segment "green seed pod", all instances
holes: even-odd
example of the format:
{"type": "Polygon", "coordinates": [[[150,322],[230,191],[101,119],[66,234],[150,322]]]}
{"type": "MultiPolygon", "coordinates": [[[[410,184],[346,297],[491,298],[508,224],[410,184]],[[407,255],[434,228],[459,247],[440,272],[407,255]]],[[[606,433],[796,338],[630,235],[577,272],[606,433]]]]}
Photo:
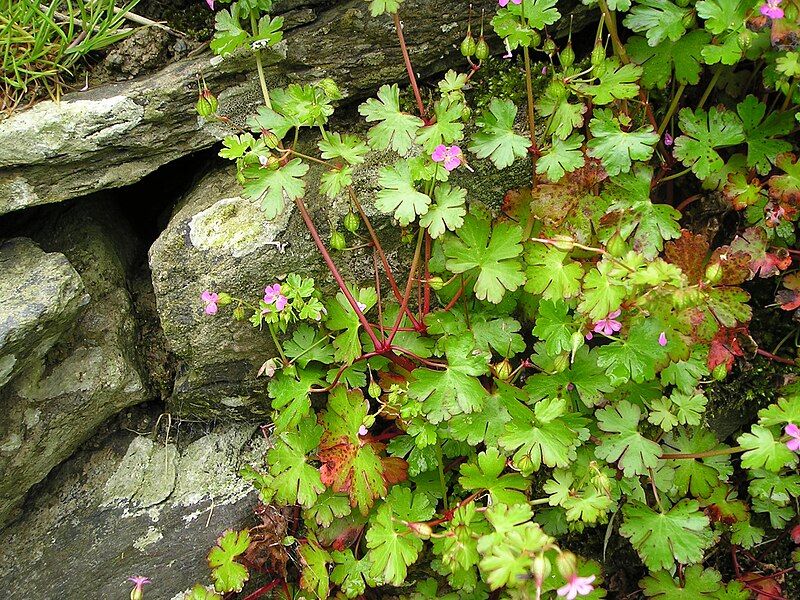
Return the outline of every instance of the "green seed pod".
{"type": "Polygon", "coordinates": [[[410,244],[414,242],[414,234],[411,232],[407,230],[403,230],[401,234],[401,242],[404,244],[410,244]]]}
{"type": "Polygon", "coordinates": [[[541,42],[541,36],[536,30],[532,31],[530,36],[531,38],[531,42],[530,46],[531,48],[535,48],[539,46],[541,42]]]}
{"type": "Polygon", "coordinates": [[[218,109],[218,102],[215,96],[205,87],[200,93],[195,107],[197,112],[202,118],[207,119],[215,115],[218,109]]]}
{"type": "Polygon", "coordinates": [[[595,45],[592,51],[590,61],[592,66],[597,66],[605,61],[606,57],[605,49],[602,44],[598,41],[595,45]]]}
{"type": "Polygon", "coordinates": [[[346,248],[346,242],[344,237],[342,233],[335,229],[331,234],[330,245],[333,249],[341,251],[346,248]]]}
{"type": "Polygon", "coordinates": [[[723,271],[722,266],[718,263],[712,263],[706,268],[705,273],[705,278],[709,283],[714,284],[718,283],[722,279],[723,275],[723,271]]]}
{"type": "Polygon", "coordinates": [[[243,307],[241,306],[237,306],[234,310],[233,312],[233,316],[235,320],[240,321],[244,319],[245,317],[245,311],[243,307]]]}
{"type": "Polygon", "coordinates": [[[436,291],[440,290],[444,286],[444,282],[441,277],[433,276],[428,279],[428,284],[430,288],[436,291]]]}
{"type": "Polygon", "coordinates": [[[472,114],[472,111],[470,107],[466,105],[464,105],[462,109],[460,117],[463,122],[468,122],[472,114]]]}
{"type": "Polygon", "coordinates": [[[483,37],[481,37],[478,42],[476,46],[475,52],[475,56],[478,60],[482,61],[487,59],[489,55],[490,51],[488,45],[483,37]]]}
{"type": "Polygon", "coordinates": [[[351,233],[355,233],[358,229],[360,225],[360,219],[358,215],[351,210],[344,216],[343,223],[345,229],[351,233]]]}
{"type": "Polygon", "coordinates": [[[496,364],[492,366],[492,370],[496,378],[502,381],[508,380],[513,372],[513,368],[511,364],[508,359],[504,359],[496,364]]]}
{"type": "Polygon", "coordinates": [[[555,53],[557,49],[555,43],[552,39],[548,37],[544,42],[542,47],[542,51],[549,55],[551,55],[555,53]]]}
{"type": "Polygon", "coordinates": [[[263,130],[261,134],[261,138],[264,142],[267,148],[274,149],[278,147],[280,143],[280,139],[271,131],[267,130],[263,130]]]}
{"type": "Polygon", "coordinates": [[[477,45],[471,33],[468,33],[467,35],[461,43],[460,48],[461,54],[465,57],[470,57],[475,54],[477,45]]]}
{"type": "Polygon", "coordinates": [[[372,380],[369,385],[367,390],[368,394],[371,398],[376,399],[380,397],[382,391],[380,386],[376,381],[372,380]]]}
{"type": "Polygon", "coordinates": [[[567,68],[571,67],[574,62],[575,58],[575,53],[570,43],[568,43],[566,47],[563,49],[559,55],[559,60],[562,67],[567,68]]]}
{"type": "Polygon", "coordinates": [[[738,37],[738,42],[741,49],[745,50],[749,49],[756,34],[745,27],[740,33],[738,37]]]}
{"type": "Polygon", "coordinates": [[[717,381],[723,381],[727,376],[728,372],[727,368],[725,364],[718,364],[712,371],[712,377],[717,381]]]}

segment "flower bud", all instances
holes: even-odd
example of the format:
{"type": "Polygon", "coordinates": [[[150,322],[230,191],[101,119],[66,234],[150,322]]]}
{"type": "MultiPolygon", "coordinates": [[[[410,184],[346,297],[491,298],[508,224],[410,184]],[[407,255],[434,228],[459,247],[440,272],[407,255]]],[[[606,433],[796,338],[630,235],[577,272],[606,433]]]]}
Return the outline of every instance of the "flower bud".
{"type": "Polygon", "coordinates": [[[380,397],[382,390],[379,384],[373,380],[369,383],[368,390],[367,389],[368,394],[371,398],[376,399],[380,397]]]}
{"type": "Polygon", "coordinates": [[[207,119],[215,115],[218,109],[218,102],[215,96],[206,87],[200,91],[197,103],[195,108],[197,112],[202,118],[207,119]]]}
{"type": "Polygon", "coordinates": [[[534,577],[537,587],[540,587],[542,582],[551,574],[551,562],[542,554],[537,554],[532,561],[531,571],[534,577]]]}
{"type": "Polygon", "coordinates": [[[577,558],[572,552],[566,551],[561,551],[556,558],[556,564],[559,571],[564,578],[568,578],[577,572],[577,558]]]}
{"type": "Polygon", "coordinates": [[[461,43],[460,48],[461,54],[465,57],[470,57],[474,55],[476,51],[476,43],[470,32],[467,35],[461,43]]]}
{"type": "Polygon", "coordinates": [[[508,380],[513,372],[513,368],[510,362],[506,358],[491,367],[495,377],[500,380],[504,381],[508,380]]]}
{"type": "Polygon", "coordinates": [[[407,525],[417,536],[424,540],[428,540],[433,532],[431,527],[425,523],[408,522],[407,525]]]}
{"type": "Polygon", "coordinates": [[[130,595],[130,599],[133,600],[142,600],[143,598],[143,589],[137,586],[131,591],[130,595]]]}
{"type": "Polygon", "coordinates": [[[591,55],[590,61],[592,66],[597,66],[605,61],[606,57],[606,53],[605,49],[600,41],[598,40],[593,49],[591,55]]]}
{"type": "Polygon", "coordinates": [[[571,67],[573,65],[575,58],[575,53],[570,43],[568,43],[566,47],[563,49],[559,55],[559,60],[562,67],[567,68],[571,67]]]}
{"type": "Polygon", "coordinates": [[[718,263],[709,264],[705,271],[705,278],[709,283],[714,284],[718,283],[722,279],[723,275],[723,271],[722,266],[718,263]]]}
{"type": "Polygon", "coordinates": [[[469,106],[465,105],[464,105],[462,109],[460,117],[463,122],[468,122],[472,114],[472,110],[469,106]]]}
{"type": "Polygon", "coordinates": [[[441,277],[437,276],[433,276],[428,278],[428,284],[430,288],[436,291],[440,290],[444,286],[444,282],[441,277]]]}
{"type": "Polygon", "coordinates": [[[223,292],[220,292],[218,296],[217,303],[217,304],[222,306],[230,304],[232,300],[231,296],[227,293],[223,292]]]}
{"type": "Polygon", "coordinates": [[[475,51],[475,56],[478,60],[482,61],[487,59],[490,53],[489,47],[484,38],[482,36],[477,43],[475,51]]]}
{"type": "Polygon", "coordinates": [[[727,367],[724,363],[716,366],[712,371],[712,376],[714,380],[718,381],[722,381],[726,378],[728,373],[727,367]]]}
{"type": "Polygon", "coordinates": [[[738,39],[739,47],[743,50],[749,49],[752,44],[754,38],[756,34],[748,29],[749,28],[745,28],[739,33],[738,39]]]}
{"type": "Polygon", "coordinates": [[[233,316],[235,320],[239,321],[244,319],[245,317],[245,311],[243,307],[241,306],[237,306],[233,311],[233,316]]]}
{"type": "Polygon", "coordinates": [[[556,51],[556,47],[555,43],[552,39],[548,37],[544,42],[542,47],[542,51],[549,55],[553,55],[556,51]]]}
{"type": "Polygon", "coordinates": [[[261,138],[262,140],[268,148],[273,149],[278,147],[280,143],[280,139],[271,131],[267,130],[263,130],[261,134],[261,138]]]}
{"type": "Polygon", "coordinates": [[[625,241],[622,237],[619,232],[615,232],[606,245],[606,251],[612,256],[616,258],[621,258],[627,253],[628,247],[625,241]]]}
{"type": "Polygon", "coordinates": [[[531,40],[530,47],[535,48],[539,46],[541,42],[541,36],[538,31],[532,30],[530,34],[530,35],[531,40]]]}
{"type": "Polygon", "coordinates": [[[559,250],[564,251],[570,251],[574,249],[574,240],[566,236],[556,236],[551,240],[553,246],[559,250]]]}
{"type": "Polygon", "coordinates": [[[358,229],[360,225],[360,218],[356,213],[351,210],[345,216],[343,220],[343,224],[345,229],[354,234],[358,229]]]}
{"type": "Polygon", "coordinates": [[[341,251],[346,248],[346,242],[344,237],[342,233],[335,229],[331,234],[330,245],[333,249],[341,251]]]}

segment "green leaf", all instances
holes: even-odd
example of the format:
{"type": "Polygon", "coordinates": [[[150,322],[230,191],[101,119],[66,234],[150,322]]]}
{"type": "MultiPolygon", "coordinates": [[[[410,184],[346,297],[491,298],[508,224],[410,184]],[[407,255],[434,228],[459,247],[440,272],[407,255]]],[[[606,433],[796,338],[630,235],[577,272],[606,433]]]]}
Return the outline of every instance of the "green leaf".
{"type": "Polygon", "coordinates": [[[470,334],[445,338],[444,347],[447,360],[447,369],[437,370],[422,368],[414,370],[415,381],[410,384],[408,391],[411,397],[423,402],[423,410],[429,421],[435,424],[459,414],[470,413],[482,409],[487,393],[477,377],[488,372],[488,355],[482,352],[474,353],[474,340],[470,334]]]}
{"type": "Polygon", "coordinates": [[[435,122],[427,125],[420,129],[416,140],[426,152],[432,153],[437,146],[441,144],[449,145],[463,138],[463,130],[464,126],[461,122],[461,113],[463,109],[461,102],[453,102],[447,99],[441,99],[435,103],[434,108],[435,122]]]}
{"type": "Polygon", "coordinates": [[[368,135],[370,146],[381,151],[390,148],[403,155],[409,151],[416,138],[418,128],[424,124],[420,118],[400,111],[399,92],[399,87],[394,83],[393,85],[383,85],[378,92],[378,100],[371,98],[359,106],[359,113],[369,122],[381,121],[369,130],[368,135]]]}
{"type": "Polygon", "coordinates": [[[659,344],[658,339],[663,329],[659,322],[652,318],[632,325],[626,339],[621,339],[599,348],[598,364],[606,369],[607,374],[613,379],[630,380],[639,383],[655,379],[657,366],[666,362],[667,356],[667,350],[659,344]]]}
{"type": "Polygon", "coordinates": [[[749,494],[754,498],[771,501],[777,504],[788,505],[792,497],[800,497],[800,476],[793,474],[777,474],[761,469],[752,469],[748,472],[751,479],[748,489],[749,494]]]}
{"type": "Polygon", "coordinates": [[[579,84],[578,88],[581,93],[591,96],[596,105],[610,104],[615,100],[629,99],[635,97],[639,90],[638,81],[642,73],[642,68],[632,63],[621,65],[617,59],[607,59],[604,70],[600,76],[598,84],[579,84]]]}
{"type": "Polygon", "coordinates": [[[430,206],[428,212],[420,218],[420,226],[428,228],[428,232],[433,239],[440,237],[446,230],[455,231],[462,226],[466,212],[465,204],[466,190],[457,186],[451,186],[448,182],[436,186],[434,194],[435,203],[430,206]]]}
{"type": "Polygon", "coordinates": [[[525,281],[519,256],[523,249],[521,243],[522,231],[519,226],[506,222],[497,223],[492,229],[489,221],[481,219],[473,215],[467,215],[463,225],[456,233],[456,237],[449,237],[444,243],[444,252],[447,258],[446,268],[454,274],[464,273],[468,276],[476,275],[474,289],[477,299],[497,304],[501,301],[506,291],[514,291],[525,281]]]}
{"type": "Polygon", "coordinates": [[[524,491],[528,489],[529,483],[522,475],[515,473],[500,474],[506,469],[506,457],[500,453],[497,448],[488,448],[478,455],[475,463],[467,463],[461,466],[459,483],[464,490],[469,491],[488,490],[494,503],[512,504],[523,503],[527,501],[524,491]]]}
{"type": "Polygon", "coordinates": [[[800,396],[796,395],[792,395],[787,398],[779,398],[778,402],[758,411],[759,419],[759,424],[765,427],[771,427],[777,425],[783,426],[790,423],[800,424],[800,396]]]}
{"type": "Polygon", "coordinates": [[[500,446],[515,453],[513,459],[515,466],[524,473],[538,470],[544,464],[549,467],[567,467],[576,457],[575,449],[581,444],[581,438],[586,432],[583,428],[586,419],[576,419],[567,414],[567,401],[561,398],[551,399],[547,398],[537,403],[533,410],[523,405],[508,408],[512,419],[506,426],[506,431],[499,439],[500,446]]]}
{"type": "Polygon", "coordinates": [[[742,27],[751,9],[757,4],[757,0],[700,0],[695,6],[698,16],[705,20],[705,27],[711,34],[718,35],[730,30],[738,31],[742,27]]]}
{"type": "Polygon", "coordinates": [[[679,40],[686,31],[686,19],[691,13],[690,8],[680,8],[668,0],[637,0],[637,4],[626,16],[623,23],[627,28],[639,33],[644,32],[650,46],[656,46],[666,38],[674,42],[679,40]]]}
{"type": "Polygon", "coordinates": [[[772,112],[764,119],[768,106],[758,101],[753,95],[748,95],[745,100],[737,105],[737,111],[743,123],[748,150],[747,157],[747,166],[756,168],[759,174],[764,175],[769,173],[779,154],[792,150],[792,145],[787,141],[774,138],[787,135],[793,127],[794,121],[791,112],[772,112]]]}
{"type": "Polygon", "coordinates": [[[276,433],[295,429],[298,425],[309,413],[311,409],[310,388],[322,383],[320,373],[314,369],[301,369],[298,374],[300,379],[298,380],[294,375],[282,370],[270,381],[268,388],[269,394],[272,399],[272,407],[275,412],[273,419],[276,433]]]}
{"type": "Polygon", "coordinates": [[[303,369],[312,361],[328,365],[334,361],[334,355],[332,346],[328,341],[328,337],[322,330],[317,330],[306,324],[301,324],[293,334],[291,339],[283,342],[284,353],[303,369]]]}
{"type": "Polygon", "coordinates": [[[351,508],[348,497],[345,495],[335,493],[329,489],[319,496],[311,508],[305,510],[303,514],[307,521],[314,521],[323,528],[329,527],[336,519],[348,516],[351,512],[351,508]]]}
{"type": "Polygon", "coordinates": [[[529,27],[535,30],[540,30],[544,29],[546,25],[551,25],[557,22],[561,15],[556,7],[558,0],[523,0],[523,2],[518,4],[513,2],[507,5],[505,9],[498,10],[498,12],[505,10],[517,17],[524,17],[529,27]]]}
{"type": "Polygon", "coordinates": [[[683,572],[683,581],[676,579],[667,571],[658,571],[647,576],[640,583],[646,597],[658,600],[719,600],[719,593],[724,587],[720,584],[721,578],[720,573],[713,569],[703,569],[702,565],[691,565],[683,572]]]}
{"type": "Polygon", "coordinates": [[[309,167],[298,157],[277,168],[263,167],[254,165],[244,168],[243,175],[245,179],[243,186],[243,194],[245,198],[261,201],[261,206],[267,220],[272,220],[284,211],[284,198],[294,200],[303,196],[305,187],[304,182],[301,178],[307,173],[309,167]]]}
{"type": "Polygon", "coordinates": [[[545,88],[545,92],[536,101],[536,109],[545,117],[549,117],[546,133],[555,135],[558,139],[567,139],[573,131],[583,125],[583,116],[588,107],[582,103],[572,104],[568,102],[569,92],[562,82],[553,82],[545,88]]]}
{"type": "Polygon", "coordinates": [[[475,122],[481,130],[473,136],[473,142],[469,145],[469,150],[476,154],[480,159],[489,158],[498,169],[503,169],[513,164],[515,158],[522,158],[527,156],[530,145],[530,140],[514,132],[513,126],[518,109],[510,99],[502,100],[494,97],[489,106],[489,110],[483,112],[482,117],[475,122]]]}
{"type": "Polygon", "coordinates": [[[300,544],[299,551],[302,570],[300,585],[302,589],[312,594],[317,598],[327,598],[329,594],[330,582],[327,564],[331,562],[331,557],[326,550],[321,547],[312,534],[308,537],[306,542],[300,544]]]}
{"type": "Polygon", "coordinates": [[[645,38],[636,36],[630,38],[626,44],[628,52],[632,61],[642,66],[643,70],[640,84],[647,89],[657,88],[664,89],[673,76],[678,84],[695,85],[699,83],[702,69],[701,50],[711,41],[711,36],[703,30],[691,30],[676,41],[667,40],[663,41],[654,47],[650,46],[645,38]]]}
{"type": "MultiPolygon", "coordinates": [[[[597,363],[598,349],[590,350],[587,346],[583,346],[576,351],[571,365],[568,369],[550,374],[546,373],[536,373],[528,377],[525,386],[526,390],[531,394],[531,400],[538,400],[542,398],[554,398],[560,396],[570,397],[572,389],[587,407],[602,403],[606,394],[614,390],[614,386],[606,375],[604,371],[597,363]]],[[[534,356],[534,362],[541,368],[547,371],[553,371],[552,364],[545,364],[542,356],[534,356]]]]}
{"type": "Polygon", "coordinates": [[[236,557],[244,553],[249,546],[251,541],[248,530],[237,531],[227,530],[219,539],[208,555],[208,562],[217,592],[240,592],[249,578],[249,573],[245,566],[235,561],[236,557]]]}
{"type": "Polygon", "coordinates": [[[676,386],[678,390],[686,394],[692,393],[702,378],[709,374],[705,359],[701,359],[699,353],[693,351],[692,356],[687,360],[670,363],[660,374],[661,383],[665,385],[671,384],[676,386]]]}
{"type": "Polygon", "coordinates": [[[609,175],[613,176],[630,171],[633,161],[647,161],[652,157],[655,145],[658,141],[658,136],[650,125],[643,126],[633,131],[623,131],[619,121],[610,109],[596,109],[590,124],[590,129],[593,137],[588,144],[588,152],[589,156],[600,159],[609,175]]]}
{"type": "Polygon", "coordinates": [[[367,582],[373,579],[369,576],[370,562],[365,558],[360,560],[356,559],[351,549],[347,548],[343,552],[333,551],[331,555],[336,564],[330,575],[330,579],[334,584],[338,585],[342,593],[348,598],[357,598],[362,596],[366,590],[367,582]]]}
{"type": "Polygon", "coordinates": [[[363,163],[369,150],[368,146],[356,135],[346,134],[342,135],[338,133],[328,133],[326,137],[320,140],[318,143],[322,158],[327,160],[340,158],[352,165],[357,165],[363,163]]]}
{"type": "Polygon", "coordinates": [[[264,15],[259,19],[257,30],[254,34],[251,40],[251,44],[260,49],[273,46],[279,43],[283,38],[282,28],[284,23],[283,17],[276,17],[272,18],[268,15],[264,15]]]}
{"type": "Polygon", "coordinates": [[[597,457],[612,463],[619,461],[619,467],[623,470],[625,477],[631,477],[635,475],[647,475],[649,470],[657,466],[661,450],[659,445],[643,436],[638,429],[641,412],[639,406],[624,400],[616,404],[608,406],[595,412],[598,428],[607,434],[601,437],[602,443],[594,449],[597,457]]]}
{"type": "MultiPolygon", "coordinates": [[[[326,323],[327,327],[334,331],[343,330],[333,341],[334,353],[334,361],[349,364],[361,355],[362,349],[359,333],[361,323],[357,315],[343,293],[339,292],[335,297],[330,299],[327,304],[328,317],[326,323]]],[[[377,304],[377,294],[374,288],[362,288],[356,291],[351,289],[354,299],[365,307],[362,312],[366,313],[377,304]]]]}
{"type": "Polygon", "coordinates": [[[208,589],[204,586],[200,584],[195,584],[195,585],[186,596],[184,600],[222,600],[222,596],[208,589]]]}
{"type": "Polygon", "coordinates": [[[370,550],[368,555],[371,561],[370,576],[389,585],[399,586],[406,580],[408,567],[416,561],[423,546],[422,540],[412,533],[403,522],[424,522],[432,516],[434,510],[426,496],[419,494],[412,495],[410,488],[395,486],[386,502],[380,506],[371,521],[366,536],[367,545],[370,550]]]}
{"type": "Polygon", "coordinates": [[[679,114],[679,125],[684,134],[676,138],[674,146],[674,155],[686,166],[691,168],[698,178],[705,179],[714,171],[721,169],[725,162],[715,149],[737,145],[745,140],[745,136],[743,126],[738,116],[732,112],[713,107],[707,112],[701,108],[693,111],[689,108],[682,109],[679,114]]]}
{"type": "Polygon", "coordinates": [[[527,279],[525,286],[526,291],[535,294],[541,294],[544,300],[568,299],[579,294],[581,288],[580,281],[583,274],[583,270],[580,264],[569,259],[569,253],[561,250],[552,245],[537,243],[531,245],[527,253],[525,261],[528,266],[526,271],[527,279]]]}
{"type": "Polygon", "coordinates": [[[604,318],[610,313],[620,308],[622,301],[627,293],[627,287],[619,278],[625,273],[620,273],[620,268],[604,258],[591,270],[585,275],[583,285],[583,299],[578,308],[579,312],[586,314],[595,321],[604,318]]]}
{"type": "Polygon", "coordinates": [[[215,16],[215,30],[214,37],[209,45],[214,53],[222,56],[226,56],[247,42],[249,38],[249,34],[242,29],[239,18],[239,8],[238,4],[232,4],[230,11],[225,9],[218,11],[215,16]]]}
{"type": "Polygon", "coordinates": [[[572,350],[572,335],[577,330],[574,323],[574,319],[569,316],[569,305],[559,300],[550,301],[544,300],[539,303],[539,308],[533,333],[535,335],[545,342],[546,353],[553,355],[572,350]]]}
{"type": "Polygon", "coordinates": [[[370,0],[371,15],[374,17],[384,14],[393,14],[397,12],[402,1],[403,0],[370,0]]]}
{"type": "Polygon", "coordinates": [[[537,162],[536,169],[537,174],[546,174],[549,181],[556,183],[563,177],[565,173],[574,171],[585,164],[585,158],[581,148],[585,138],[579,134],[572,134],[565,140],[561,140],[557,136],[553,137],[551,147],[543,152],[537,162]]]}
{"type": "MultiPolygon", "coordinates": [[[[729,457],[724,455],[707,457],[700,459],[676,459],[667,461],[667,465],[674,469],[675,476],[673,482],[679,496],[684,496],[688,493],[697,498],[706,498],[710,496],[719,482],[726,480],[733,472],[729,457]]],[[[679,430],[678,435],[667,435],[662,443],[666,446],[665,453],[692,454],[718,450],[725,450],[727,446],[719,444],[712,432],[704,429],[694,430],[679,430]]]]}
{"type": "Polygon", "coordinates": [[[676,562],[682,564],[690,564],[700,562],[703,557],[703,552],[714,543],[714,535],[710,527],[708,517],[701,511],[697,501],[683,499],[666,512],[660,513],[639,502],[628,502],[623,508],[623,522],[619,532],[629,539],[646,566],[653,572],[660,569],[672,570],[676,562]]]}
{"type": "Polygon", "coordinates": [[[323,434],[323,428],[316,423],[316,418],[310,416],[300,422],[296,431],[282,433],[276,436],[274,447],[268,452],[268,460],[270,467],[270,473],[274,478],[272,485],[275,491],[275,498],[278,502],[288,505],[299,504],[307,508],[311,507],[325,488],[321,480],[319,471],[309,463],[308,454],[317,450],[323,434]]]}
{"type": "Polygon", "coordinates": [[[508,47],[513,50],[520,46],[529,47],[533,45],[535,31],[525,23],[505,9],[499,9],[496,15],[492,18],[491,23],[498,36],[502,38],[508,43],[508,47]]]}
{"type": "Polygon", "coordinates": [[[447,422],[448,433],[454,440],[463,441],[474,447],[483,442],[489,448],[495,446],[499,437],[505,430],[505,424],[511,420],[508,407],[519,406],[521,400],[526,396],[522,391],[506,383],[498,381],[495,390],[487,396],[482,409],[468,414],[456,415],[447,422]]]}
{"type": "Polygon", "coordinates": [[[418,215],[424,215],[428,212],[431,198],[422,192],[417,191],[412,173],[409,164],[405,161],[400,161],[394,165],[382,168],[379,173],[379,183],[383,188],[377,192],[375,207],[385,213],[393,213],[398,222],[404,227],[414,221],[418,215]]]}
{"type": "Polygon", "coordinates": [[[248,133],[238,135],[232,135],[226,136],[223,140],[223,148],[219,153],[220,157],[232,160],[243,157],[247,150],[251,148],[255,141],[252,135],[248,133]]]}
{"type": "Polygon", "coordinates": [[[763,468],[769,471],[777,472],[785,466],[795,466],[799,460],[797,454],[788,449],[787,444],[775,438],[773,432],[769,429],[760,425],[753,425],[751,432],[743,434],[736,440],[746,450],[742,456],[742,467],[748,469],[758,469],[763,468]]]}

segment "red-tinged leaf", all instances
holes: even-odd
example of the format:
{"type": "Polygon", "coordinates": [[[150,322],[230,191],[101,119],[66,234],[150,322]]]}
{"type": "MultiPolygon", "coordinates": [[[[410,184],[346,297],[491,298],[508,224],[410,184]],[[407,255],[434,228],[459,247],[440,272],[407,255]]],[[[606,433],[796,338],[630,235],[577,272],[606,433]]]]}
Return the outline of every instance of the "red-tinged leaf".
{"type": "Polygon", "coordinates": [[[529,188],[511,189],[505,194],[502,205],[502,212],[518,223],[525,223],[530,213],[531,192],[529,188]]]}
{"type": "Polygon", "coordinates": [[[785,249],[780,249],[774,253],[767,252],[767,236],[765,231],[758,227],[750,227],[742,235],[735,238],[730,246],[732,251],[744,252],[750,255],[749,269],[751,274],[751,278],[757,276],[765,278],[774,276],[791,265],[791,258],[785,249]]]}
{"type": "Polygon", "coordinates": [[[744,354],[737,338],[737,330],[725,328],[721,328],[717,333],[711,343],[708,356],[708,364],[709,370],[712,370],[720,364],[724,364],[729,373],[734,363],[735,357],[742,357],[744,354]]]}
{"type": "Polygon", "coordinates": [[[753,177],[749,182],[745,174],[736,172],[729,175],[728,180],[723,189],[723,194],[728,201],[735,210],[742,210],[751,205],[756,203],[761,197],[762,184],[757,178],[753,177]]]}
{"type": "Polygon", "coordinates": [[[709,244],[705,237],[686,230],[681,230],[681,238],[665,243],[665,255],[667,261],[679,267],[686,275],[691,284],[696,284],[702,279],[704,272],[704,265],[709,249],[709,244]]]}
{"type": "Polygon", "coordinates": [[[384,479],[388,486],[403,482],[408,479],[408,463],[404,460],[398,457],[385,457],[382,459],[384,471],[384,479]]]}
{"type": "Polygon", "coordinates": [[[717,281],[715,285],[724,286],[730,286],[739,285],[751,277],[750,265],[751,255],[746,252],[732,250],[731,246],[724,246],[714,250],[708,265],[718,265],[721,269],[721,278],[717,281]]]}
{"type": "Polygon", "coordinates": [[[776,166],[780,169],[784,171],[783,175],[772,176],[768,182],[771,197],[782,200],[782,201],[796,203],[800,202],[800,162],[793,153],[785,153],[778,156],[776,160],[776,166]]]}
{"type": "Polygon", "coordinates": [[[784,598],[779,584],[773,579],[764,577],[763,575],[755,573],[747,573],[742,575],[739,579],[745,586],[748,589],[755,594],[755,600],[772,600],[784,598]]]}
{"type": "Polygon", "coordinates": [[[785,310],[794,310],[800,307],[800,273],[792,273],[784,276],[782,283],[785,289],[779,290],[776,295],[776,302],[780,303],[781,308],[785,310]]]}
{"type": "Polygon", "coordinates": [[[765,225],[768,227],[777,227],[784,221],[792,221],[796,218],[797,212],[797,208],[786,202],[778,200],[772,200],[764,207],[765,225]]]}
{"type": "Polygon", "coordinates": [[[790,536],[792,540],[795,544],[800,545],[800,525],[795,525],[792,529],[790,533],[790,536]]]}

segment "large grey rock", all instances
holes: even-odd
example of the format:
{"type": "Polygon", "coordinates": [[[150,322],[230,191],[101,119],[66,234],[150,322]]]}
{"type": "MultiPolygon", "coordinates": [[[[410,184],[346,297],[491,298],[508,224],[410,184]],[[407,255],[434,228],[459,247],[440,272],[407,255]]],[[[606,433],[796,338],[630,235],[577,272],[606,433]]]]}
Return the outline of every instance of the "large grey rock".
{"type": "MultiPolygon", "coordinates": [[[[167,162],[213,144],[230,131],[220,125],[206,123],[194,114],[198,74],[202,74],[212,90],[219,93],[220,112],[239,122],[261,102],[251,56],[230,58],[213,67],[209,55],[175,62],[154,76],[67,95],[58,103],[46,101],[0,122],[0,214],[30,206],[61,201],[105,188],[111,188],[133,183],[167,162]]],[[[336,79],[348,99],[375,93],[380,84],[403,79],[405,72],[390,16],[370,17],[369,4],[363,0],[351,0],[346,2],[322,3],[303,9],[311,21],[286,32],[284,43],[265,53],[267,81],[272,88],[293,81],[308,83],[328,76],[336,79]]],[[[406,0],[401,8],[409,50],[416,69],[424,74],[440,71],[461,58],[455,48],[466,29],[467,5],[459,0],[406,0]]],[[[475,12],[494,10],[496,4],[488,0],[473,3],[475,12]]]]}
{"type": "Polygon", "coordinates": [[[57,250],[66,255],[79,274],[91,299],[71,332],[60,339],[46,355],[33,361],[0,391],[0,405],[3,415],[0,425],[0,524],[20,502],[29,488],[43,479],[51,469],[67,458],[107,419],[123,408],[143,401],[149,396],[136,359],[136,331],[130,296],[126,288],[126,272],[130,258],[129,240],[132,234],[119,224],[121,219],[110,213],[107,203],[86,203],[74,207],[61,216],[51,216],[43,230],[33,234],[45,250],[57,250]]]}
{"type": "MultiPolygon", "coordinates": [[[[206,555],[224,529],[254,525],[252,514],[259,495],[236,474],[244,465],[262,465],[267,442],[254,425],[223,426],[200,437],[174,427],[169,432],[169,441],[139,435],[121,428],[64,463],[31,497],[22,516],[0,534],[0,596],[7,600],[54,599],[127,598],[132,587],[127,581],[128,576],[147,576],[154,582],[145,588],[145,597],[156,599],[183,598],[183,592],[196,582],[210,581],[206,555]]],[[[149,429],[155,419],[145,422],[140,418],[126,424],[129,429],[149,429]]]]}
{"type": "Polygon", "coordinates": [[[81,278],[63,254],[43,252],[31,239],[15,238],[0,245],[0,339],[0,389],[30,361],[42,357],[75,321],[78,310],[89,301],[81,278]]]}

